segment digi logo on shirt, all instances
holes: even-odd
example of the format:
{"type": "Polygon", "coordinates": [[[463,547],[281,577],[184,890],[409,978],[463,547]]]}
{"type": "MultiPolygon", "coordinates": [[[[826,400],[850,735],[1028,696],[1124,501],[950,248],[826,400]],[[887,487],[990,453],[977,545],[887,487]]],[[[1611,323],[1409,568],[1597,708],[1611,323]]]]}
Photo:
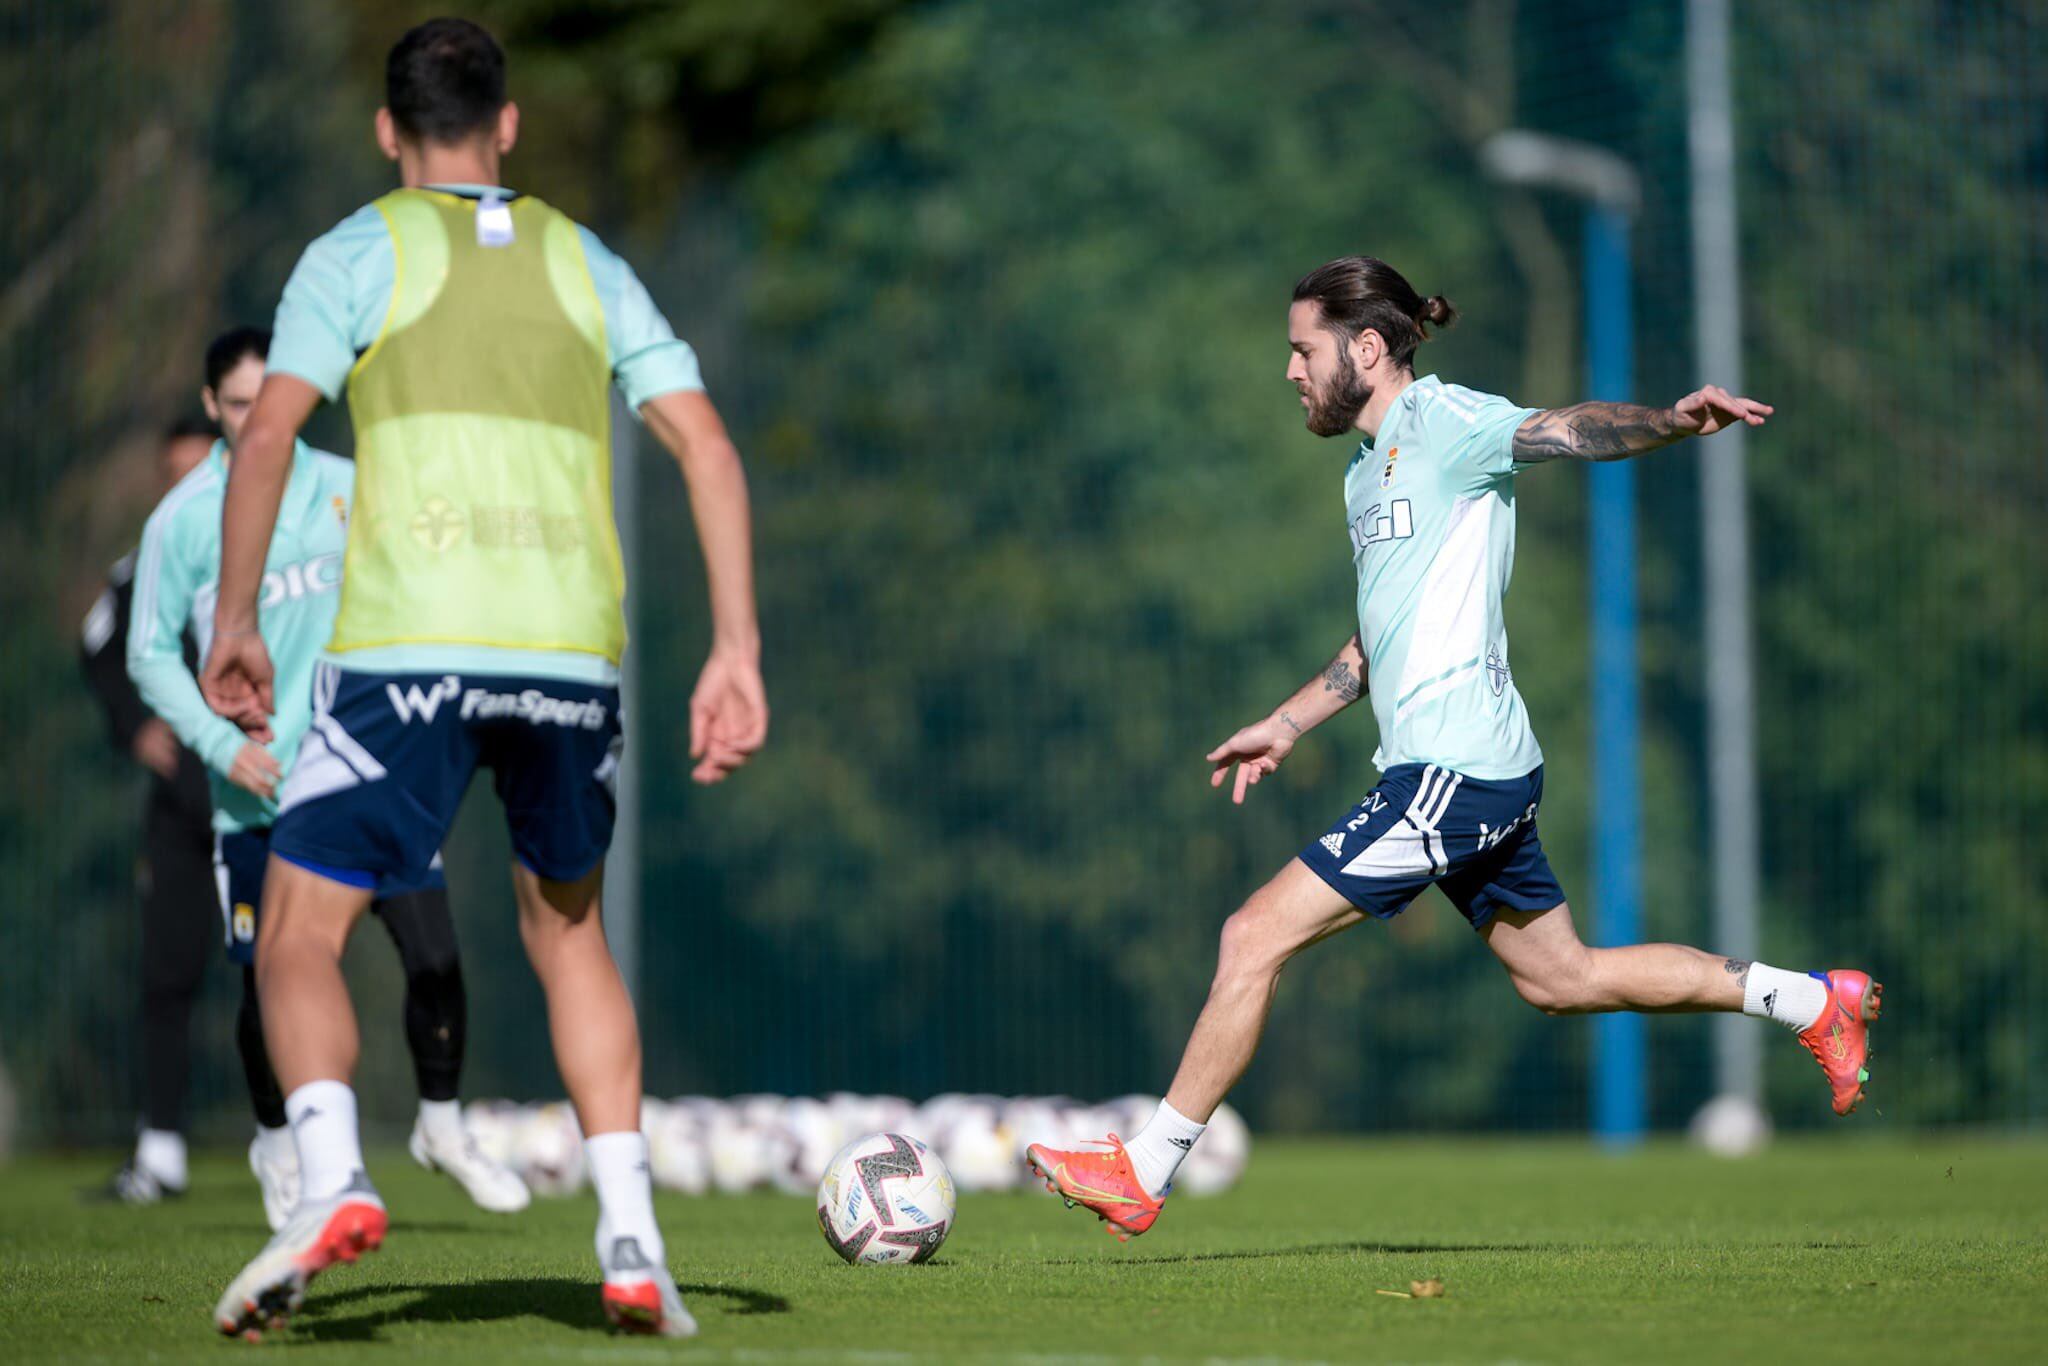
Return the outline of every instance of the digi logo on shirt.
{"type": "Polygon", "coordinates": [[[1403,498],[1384,504],[1373,504],[1347,528],[1356,553],[1386,541],[1408,539],[1414,535],[1411,500],[1403,498]]]}

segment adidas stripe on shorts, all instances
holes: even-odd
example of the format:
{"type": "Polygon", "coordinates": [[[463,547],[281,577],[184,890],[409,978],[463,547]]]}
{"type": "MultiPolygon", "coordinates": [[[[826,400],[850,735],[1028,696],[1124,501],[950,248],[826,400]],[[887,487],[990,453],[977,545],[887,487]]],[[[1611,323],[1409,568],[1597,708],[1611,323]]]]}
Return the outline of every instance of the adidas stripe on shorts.
{"type": "Polygon", "coordinates": [[[1326,833],[1301,852],[1301,860],[1361,911],[1382,919],[1393,918],[1429,886],[1436,884],[1477,930],[1498,910],[1543,911],[1566,900],[1537,837],[1536,818],[1542,790],[1542,766],[1523,777],[1501,781],[1477,779],[1434,765],[1408,764],[1386,769],[1378,786],[1326,833]]]}

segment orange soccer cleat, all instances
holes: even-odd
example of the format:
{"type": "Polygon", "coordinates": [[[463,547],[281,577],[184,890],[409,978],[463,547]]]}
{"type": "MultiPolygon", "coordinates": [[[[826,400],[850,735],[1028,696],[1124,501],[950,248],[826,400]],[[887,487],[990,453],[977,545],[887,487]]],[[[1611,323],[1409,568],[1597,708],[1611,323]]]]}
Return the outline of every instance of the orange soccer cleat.
{"type": "Polygon", "coordinates": [[[1069,1208],[1080,1205],[1096,1213],[1121,1242],[1144,1233],[1155,1223],[1164,1201],[1149,1194],[1138,1180],[1122,1141],[1113,1133],[1095,1145],[1103,1151],[1058,1150],[1039,1144],[1028,1145],[1026,1155],[1029,1165],[1045,1182],[1048,1190],[1062,1197],[1069,1208]]]}
{"type": "Polygon", "coordinates": [[[1868,1023],[1879,1018],[1882,987],[1862,971],[1838,970],[1809,974],[1826,983],[1829,1000],[1816,1022],[1798,1034],[1799,1040],[1820,1064],[1831,1086],[1833,1110],[1839,1115],[1848,1115],[1863,1099],[1863,1085],[1870,1079],[1867,1064],[1869,1053],[1868,1023]]]}

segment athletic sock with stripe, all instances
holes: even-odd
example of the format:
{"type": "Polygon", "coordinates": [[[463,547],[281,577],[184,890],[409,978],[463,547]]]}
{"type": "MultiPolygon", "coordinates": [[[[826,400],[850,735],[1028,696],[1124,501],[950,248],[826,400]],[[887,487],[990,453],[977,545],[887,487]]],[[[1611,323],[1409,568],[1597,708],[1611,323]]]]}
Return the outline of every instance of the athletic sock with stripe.
{"type": "Polygon", "coordinates": [[[1156,1198],[1166,1193],[1179,1166],[1205,1131],[1207,1125],[1188,1119],[1162,1099],[1152,1119],[1125,1145],[1134,1171],[1144,1189],[1156,1198]]]}
{"type": "Polygon", "coordinates": [[[1774,1020],[1796,1031],[1803,1031],[1819,1019],[1829,1000],[1829,989],[1823,975],[1778,969],[1762,963],[1752,963],[1747,971],[1744,993],[1743,1014],[1774,1020]]]}

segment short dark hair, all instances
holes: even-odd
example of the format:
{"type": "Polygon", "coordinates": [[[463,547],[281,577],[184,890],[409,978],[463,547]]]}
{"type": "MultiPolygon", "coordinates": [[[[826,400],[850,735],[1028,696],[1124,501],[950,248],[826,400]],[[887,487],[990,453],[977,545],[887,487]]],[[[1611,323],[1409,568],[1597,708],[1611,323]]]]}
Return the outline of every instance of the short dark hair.
{"type": "Polygon", "coordinates": [[[489,128],[507,102],[504,51],[486,30],[467,20],[444,17],[427,21],[406,32],[391,49],[386,61],[386,106],[399,131],[410,139],[446,144],[457,143],[489,128]]]}
{"type": "Polygon", "coordinates": [[[208,346],[205,356],[206,387],[217,390],[222,380],[246,358],[252,356],[265,361],[272,340],[270,330],[246,325],[235,327],[217,336],[208,346]]]}
{"type": "Polygon", "coordinates": [[[213,422],[200,414],[185,414],[172,421],[164,430],[161,443],[166,446],[180,440],[193,438],[218,439],[219,431],[213,422]]]}
{"type": "Polygon", "coordinates": [[[1355,255],[1332,260],[1303,277],[1294,288],[1294,301],[1313,300],[1318,304],[1323,324],[1350,342],[1367,329],[1379,332],[1396,364],[1411,369],[1413,353],[1429,335],[1428,326],[1448,327],[1458,318],[1457,309],[1441,295],[1422,297],[1399,272],[1377,258],[1355,255]]]}

